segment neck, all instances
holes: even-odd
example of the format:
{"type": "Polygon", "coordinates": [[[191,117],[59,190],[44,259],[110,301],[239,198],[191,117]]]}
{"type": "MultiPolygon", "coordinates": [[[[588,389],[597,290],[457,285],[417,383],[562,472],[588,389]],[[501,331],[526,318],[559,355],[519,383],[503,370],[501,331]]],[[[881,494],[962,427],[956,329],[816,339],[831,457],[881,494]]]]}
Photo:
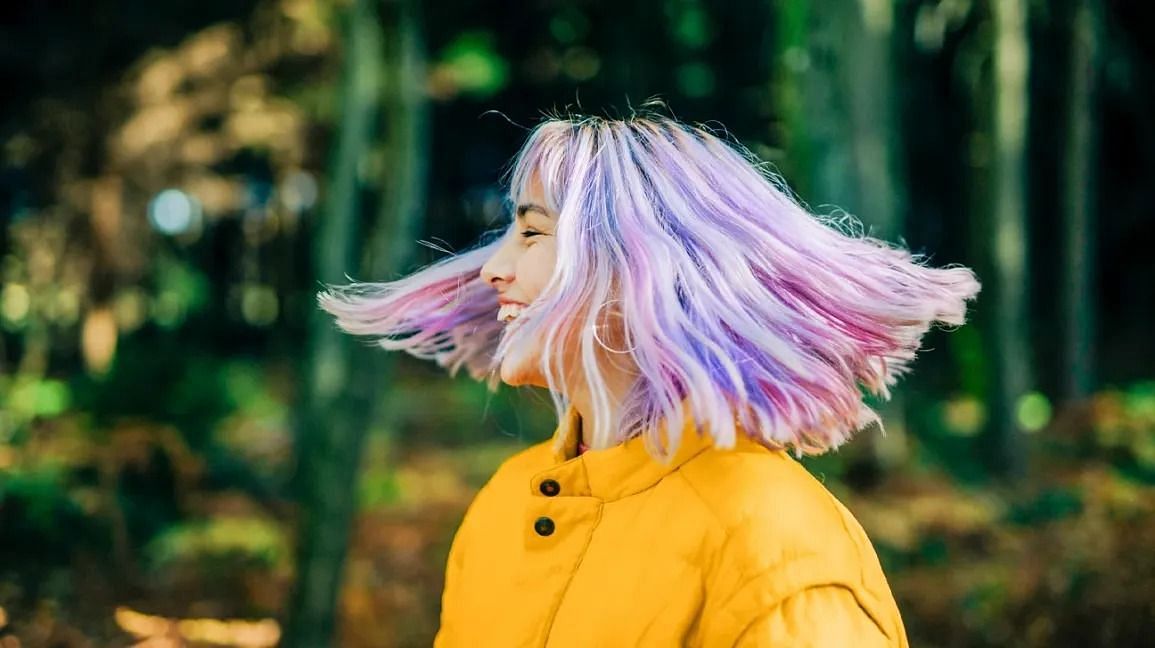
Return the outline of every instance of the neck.
{"type": "MultiPolygon", "coordinates": [[[[568,394],[570,402],[581,417],[581,428],[579,441],[587,446],[592,446],[594,439],[603,431],[597,428],[597,416],[600,411],[594,402],[592,397],[582,380],[580,388],[573,390],[568,394]]],[[[612,372],[606,371],[605,375],[609,392],[608,419],[615,428],[619,419],[621,405],[634,382],[636,375],[631,373],[618,371],[612,372]]],[[[615,438],[617,429],[609,431],[608,437],[615,438]]]]}

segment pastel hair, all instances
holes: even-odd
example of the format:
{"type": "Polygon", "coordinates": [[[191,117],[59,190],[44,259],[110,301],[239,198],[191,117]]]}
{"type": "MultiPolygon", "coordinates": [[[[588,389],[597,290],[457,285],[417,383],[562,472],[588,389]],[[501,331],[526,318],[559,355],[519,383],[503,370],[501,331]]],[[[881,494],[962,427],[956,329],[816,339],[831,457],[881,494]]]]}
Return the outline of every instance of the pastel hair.
{"type": "Polygon", "coordinates": [[[556,214],[556,270],[538,298],[507,328],[497,321],[497,294],[478,274],[500,241],[482,242],[397,281],[325,287],[318,301],[344,331],[372,337],[379,346],[434,360],[455,374],[462,366],[495,390],[502,359],[535,346],[560,421],[568,406],[561,387],[563,347],[577,358],[598,416],[592,447],[602,448],[642,433],[647,449],[662,461],[677,449],[687,413],[722,447],[732,446],[738,433],[751,434],[769,445],[812,455],[837,447],[878,416],[863,401],[863,391],[887,399],[898,377],[906,373],[931,325],[962,326],[967,304],[981,289],[973,271],[962,266],[928,267],[925,257],[866,235],[854,218],[815,215],[794,198],[784,181],[745,149],[704,128],[650,113],[626,118],[550,117],[534,127],[514,161],[508,180],[510,200],[516,205],[536,178],[548,208],[556,214]],[[640,373],[614,421],[608,420],[611,397],[597,357],[628,352],[640,373]],[[620,318],[627,344],[621,349],[606,349],[601,336],[607,309],[620,318]],[[669,444],[661,444],[659,427],[663,422],[669,444]]]}

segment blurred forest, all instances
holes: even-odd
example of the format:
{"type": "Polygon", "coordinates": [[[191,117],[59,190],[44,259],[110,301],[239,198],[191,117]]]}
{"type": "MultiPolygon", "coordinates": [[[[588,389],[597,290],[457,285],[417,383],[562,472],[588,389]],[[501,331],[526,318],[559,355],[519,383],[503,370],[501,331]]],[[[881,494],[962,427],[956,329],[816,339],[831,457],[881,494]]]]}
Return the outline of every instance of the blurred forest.
{"type": "Polygon", "coordinates": [[[888,434],[869,430],[844,449],[806,462],[863,522],[881,554],[914,646],[1140,646],[1155,628],[1155,276],[1155,119],[1155,5],[1137,0],[661,0],[656,2],[387,0],[95,0],[6,3],[0,16],[0,453],[0,648],[108,646],[428,646],[436,630],[445,556],[465,506],[504,457],[554,431],[546,395],[507,387],[491,395],[481,385],[338,334],[313,305],[320,282],[392,279],[470,244],[502,220],[501,174],[530,126],[547,110],[620,115],[656,95],[681,119],[719,124],[778,169],[815,212],[851,212],[873,233],[929,254],[935,265],[957,262],[975,267],[985,286],[968,325],[953,333],[932,332],[913,375],[882,408],[888,434]]]}

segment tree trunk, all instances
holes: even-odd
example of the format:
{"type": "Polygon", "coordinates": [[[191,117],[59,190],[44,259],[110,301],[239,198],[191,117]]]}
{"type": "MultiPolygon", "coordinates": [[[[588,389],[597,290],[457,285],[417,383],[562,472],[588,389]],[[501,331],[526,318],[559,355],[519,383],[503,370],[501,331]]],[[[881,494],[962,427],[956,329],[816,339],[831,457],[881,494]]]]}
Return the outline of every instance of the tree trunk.
{"type": "Polygon", "coordinates": [[[1029,99],[1028,94],[1027,0],[991,0],[993,36],[993,81],[991,101],[991,205],[988,231],[992,274],[990,344],[991,387],[988,442],[990,468],[996,475],[1013,479],[1021,476],[1025,469],[1023,430],[1018,422],[1015,410],[1019,399],[1029,391],[1033,383],[1031,355],[1028,260],[1028,229],[1026,185],[1027,167],[1025,148],[1029,99]]]}
{"type": "Polygon", "coordinates": [[[1096,200],[1094,169],[1097,165],[1096,106],[1101,18],[1101,0],[1076,0],[1072,24],[1071,70],[1064,168],[1064,238],[1062,308],[1063,324],[1064,398],[1069,401],[1078,401],[1088,396],[1094,385],[1094,348],[1096,303],[1094,299],[1095,235],[1094,207],[1096,200]]]}
{"type": "MultiPolygon", "coordinates": [[[[891,0],[859,0],[850,4],[823,0],[810,4],[808,9],[786,6],[783,11],[804,12],[796,15],[783,14],[783,21],[806,24],[806,67],[801,95],[804,108],[792,132],[808,134],[801,147],[791,146],[807,163],[811,199],[820,205],[833,205],[855,214],[875,237],[894,241],[903,233],[905,201],[900,165],[901,133],[898,122],[893,76],[894,65],[893,40],[894,7],[891,0]]],[[[900,390],[895,392],[893,399],[880,408],[887,434],[870,436],[872,462],[883,468],[899,463],[906,457],[905,414],[900,390]]],[[[816,211],[830,211],[821,206],[816,211]]]]}
{"type": "Polygon", "coordinates": [[[390,35],[385,48],[386,74],[385,78],[383,138],[386,162],[383,179],[383,199],[378,210],[378,226],[371,241],[368,267],[372,276],[392,279],[394,274],[402,274],[413,257],[413,242],[419,235],[420,226],[424,219],[425,199],[429,161],[428,97],[426,91],[426,65],[422,26],[417,0],[395,0],[385,5],[384,23],[390,35]]]}
{"type": "MultiPolygon", "coordinates": [[[[893,32],[895,9],[891,0],[859,0],[852,24],[850,45],[842,75],[849,97],[852,156],[859,208],[863,220],[874,236],[896,242],[904,233],[906,203],[905,178],[900,165],[902,134],[897,113],[897,96],[894,83],[894,61],[893,32]]],[[[900,384],[889,401],[880,408],[886,434],[870,436],[874,460],[884,469],[900,464],[907,456],[905,397],[900,384]]]]}
{"type": "MultiPolygon", "coordinates": [[[[370,397],[374,390],[371,354],[365,353],[362,341],[340,333],[326,313],[312,309],[303,361],[303,388],[296,417],[299,517],[296,584],[288,609],[284,646],[306,648],[333,645],[336,612],[350,532],[356,509],[355,482],[370,416],[370,397]]],[[[372,0],[355,0],[343,16],[344,56],[340,103],[342,112],[330,165],[324,205],[315,233],[314,262],[316,280],[327,283],[343,283],[346,272],[359,270],[368,178],[364,172],[379,120],[383,69],[382,58],[384,34],[372,0]]]]}
{"type": "MultiPolygon", "coordinates": [[[[426,63],[416,0],[399,0],[380,5],[385,15],[377,15],[374,0],[356,0],[345,19],[346,51],[341,99],[343,111],[333,158],[324,216],[316,241],[316,277],[325,283],[344,283],[347,270],[355,267],[366,280],[391,280],[407,269],[413,253],[413,241],[423,219],[428,160],[426,63]],[[369,160],[379,146],[385,163],[378,178],[369,174],[369,160]],[[359,224],[372,221],[374,207],[377,215],[371,232],[359,224]],[[357,243],[368,240],[364,249],[357,243]]],[[[291,604],[284,645],[290,648],[332,645],[344,564],[357,505],[355,484],[369,427],[388,429],[388,413],[378,407],[392,377],[393,356],[365,352],[364,342],[338,332],[327,315],[315,309],[311,323],[306,379],[307,389],[299,419],[299,461],[301,517],[297,584],[291,604]]]]}

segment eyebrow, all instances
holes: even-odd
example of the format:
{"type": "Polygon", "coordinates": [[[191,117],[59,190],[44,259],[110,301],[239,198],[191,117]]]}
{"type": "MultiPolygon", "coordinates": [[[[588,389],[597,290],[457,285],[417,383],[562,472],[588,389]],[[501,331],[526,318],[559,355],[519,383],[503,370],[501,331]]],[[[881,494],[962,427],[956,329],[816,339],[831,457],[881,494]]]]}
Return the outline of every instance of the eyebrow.
{"type": "Polygon", "coordinates": [[[549,217],[549,213],[545,207],[531,203],[525,203],[517,205],[516,209],[517,219],[524,219],[527,212],[532,211],[538,212],[544,216],[549,217]]]}

